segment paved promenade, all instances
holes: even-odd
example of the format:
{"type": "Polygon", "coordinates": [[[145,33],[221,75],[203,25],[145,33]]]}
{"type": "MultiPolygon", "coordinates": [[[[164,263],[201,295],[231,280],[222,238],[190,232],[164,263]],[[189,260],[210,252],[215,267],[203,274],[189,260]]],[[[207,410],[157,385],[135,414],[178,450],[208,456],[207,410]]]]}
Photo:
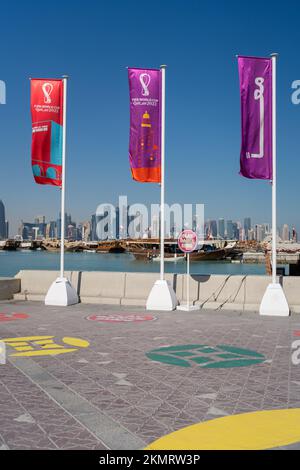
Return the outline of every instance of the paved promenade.
{"type": "Polygon", "coordinates": [[[197,424],[192,433],[199,447],[220,448],[223,444],[216,440],[222,426],[231,430],[227,445],[242,449],[244,444],[235,424],[237,418],[243,428],[254,427],[253,433],[246,436],[247,446],[258,448],[283,447],[300,449],[299,411],[300,407],[300,365],[293,365],[291,358],[293,341],[300,340],[300,314],[287,318],[262,318],[253,313],[241,314],[226,311],[222,313],[213,311],[150,313],[136,307],[131,308],[80,304],[66,308],[46,307],[40,302],[1,302],[0,307],[0,341],[6,340],[6,364],[0,365],[0,449],[143,449],[163,436],[184,428],[184,434],[178,433],[165,444],[161,441],[161,449],[165,445],[186,446],[190,425],[197,424]],[[210,430],[202,432],[201,422],[209,422],[214,441],[200,437],[209,435],[210,430]],[[244,425],[244,414],[263,410],[278,410],[263,415],[256,413],[245,416],[253,420],[244,425]],[[288,409],[293,412],[282,415],[278,411],[288,409]]]}

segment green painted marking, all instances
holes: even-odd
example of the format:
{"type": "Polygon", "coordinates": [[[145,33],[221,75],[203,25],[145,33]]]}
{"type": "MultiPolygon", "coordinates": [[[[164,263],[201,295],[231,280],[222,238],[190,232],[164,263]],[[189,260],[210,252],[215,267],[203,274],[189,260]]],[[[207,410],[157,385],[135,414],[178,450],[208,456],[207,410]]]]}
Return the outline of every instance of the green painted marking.
{"type": "Polygon", "coordinates": [[[243,367],[261,363],[264,361],[265,357],[258,352],[230,345],[219,345],[216,347],[211,347],[207,345],[192,344],[190,345],[181,345],[164,347],[150,351],[145,355],[151,360],[171,365],[182,367],[191,367],[194,363],[203,368],[224,368],[243,367]]]}
{"type": "Polygon", "coordinates": [[[241,356],[237,354],[229,353],[223,353],[221,354],[217,354],[216,357],[226,359],[237,358],[241,358],[241,356]]]}
{"type": "Polygon", "coordinates": [[[218,350],[214,348],[208,347],[202,347],[204,348],[200,348],[197,350],[203,353],[213,353],[218,352],[218,350]]]}
{"type": "Polygon", "coordinates": [[[192,361],[198,364],[202,364],[206,363],[211,362],[214,360],[209,357],[202,357],[201,356],[197,357],[191,358],[192,361]]]}
{"type": "Polygon", "coordinates": [[[192,356],[196,353],[193,351],[180,351],[176,352],[172,352],[173,357],[175,354],[175,356],[184,357],[192,356]]]}
{"type": "Polygon", "coordinates": [[[216,362],[212,363],[202,366],[204,368],[223,368],[242,367],[249,366],[255,364],[261,363],[263,361],[260,359],[238,359],[236,360],[232,360],[216,362]]]}
{"type": "Polygon", "coordinates": [[[146,354],[146,356],[154,361],[156,361],[168,364],[175,365],[183,367],[191,367],[190,363],[189,362],[184,360],[177,357],[166,355],[162,355],[150,352],[146,354]]]}
{"type": "Polygon", "coordinates": [[[243,356],[247,356],[258,357],[264,358],[265,357],[261,354],[255,351],[241,348],[232,346],[222,345],[218,345],[217,347],[222,350],[234,353],[239,354],[243,356]]]}

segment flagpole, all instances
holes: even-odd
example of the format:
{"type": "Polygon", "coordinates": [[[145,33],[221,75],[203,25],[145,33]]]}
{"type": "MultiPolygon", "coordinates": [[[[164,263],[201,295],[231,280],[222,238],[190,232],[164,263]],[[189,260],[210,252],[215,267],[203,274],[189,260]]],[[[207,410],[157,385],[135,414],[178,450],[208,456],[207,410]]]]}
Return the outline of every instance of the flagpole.
{"type": "Polygon", "coordinates": [[[66,123],[67,117],[67,84],[68,76],[63,76],[63,130],[62,153],[62,173],[61,196],[61,235],[60,258],[60,277],[63,278],[64,276],[64,255],[65,233],[65,172],[66,150],[66,129],[67,121],[66,123]]]}
{"type": "Polygon", "coordinates": [[[163,281],[164,279],[164,248],[165,226],[165,79],[166,65],[161,65],[161,128],[161,194],[160,217],[160,280],[163,281]]]}
{"type": "Polygon", "coordinates": [[[67,86],[68,76],[64,75],[62,78],[63,86],[63,111],[62,134],[62,165],[61,188],[61,226],[60,255],[60,275],[52,284],[49,289],[45,298],[45,305],[65,306],[77,304],[79,300],[77,290],[72,285],[69,279],[65,277],[64,266],[64,256],[65,234],[65,178],[66,146],[66,136],[67,114],[67,86]]]}
{"type": "Polygon", "coordinates": [[[277,232],[276,189],[277,178],[276,169],[276,139],[277,135],[276,118],[276,71],[277,59],[278,53],[271,54],[272,72],[272,282],[268,285],[261,302],[259,311],[260,315],[281,316],[289,316],[289,307],[281,284],[277,282],[277,232]]]}
{"type": "Polygon", "coordinates": [[[277,185],[276,176],[276,144],[277,146],[276,137],[277,128],[276,117],[276,107],[277,103],[276,96],[276,69],[278,53],[273,53],[275,54],[271,54],[272,66],[272,283],[276,285],[277,263],[277,209],[276,205],[277,201],[276,194],[276,183],[277,185]]]}
{"type": "Polygon", "coordinates": [[[164,252],[165,230],[165,77],[166,65],[161,65],[160,69],[161,77],[161,92],[160,101],[161,117],[161,140],[160,144],[161,150],[161,190],[160,213],[160,279],[155,282],[149,294],[146,304],[146,310],[162,310],[171,311],[175,309],[178,303],[173,287],[169,281],[165,280],[164,265],[164,252]]]}

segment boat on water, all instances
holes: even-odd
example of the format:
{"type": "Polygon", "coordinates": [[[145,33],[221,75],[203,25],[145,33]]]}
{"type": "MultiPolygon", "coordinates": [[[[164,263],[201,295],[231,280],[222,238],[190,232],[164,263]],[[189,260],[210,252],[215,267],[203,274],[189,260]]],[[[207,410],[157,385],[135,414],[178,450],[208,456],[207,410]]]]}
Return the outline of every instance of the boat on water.
{"type": "Polygon", "coordinates": [[[225,259],[234,249],[236,242],[228,243],[225,242],[223,247],[219,248],[215,248],[214,246],[206,244],[199,250],[194,252],[190,253],[190,261],[212,261],[225,259]]]}
{"type": "Polygon", "coordinates": [[[20,244],[20,248],[23,250],[30,250],[32,247],[32,243],[30,242],[21,242],[20,244]]]}
{"type": "MultiPolygon", "coordinates": [[[[167,256],[165,256],[164,259],[165,262],[180,262],[185,261],[185,255],[177,255],[177,253],[173,254],[175,255],[167,256]]],[[[159,261],[159,263],[161,258],[159,254],[158,256],[154,257],[153,260],[154,261],[159,261]]]]}
{"type": "MultiPolygon", "coordinates": [[[[146,250],[142,251],[134,252],[130,253],[133,254],[136,260],[141,261],[156,261],[160,260],[160,255],[159,250],[146,250]]],[[[171,253],[165,252],[164,257],[165,261],[178,261],[185,258],[184,254],[171,253]]]]}
{"type": "MultiPolygon", "coordinates": [[[[235,248],[236,242],[232,242],[228,243],[225,241],[222,247],[218,248],[212,243],[204,243],[201,248],[190,253],[190,262],[199,261],[212,261],[226,259],[229,255],[235,248]]],[[[159,250],[155,249],[153,250],[145,249],[137,252],[133,252],[133,254],[137,260],[146,261],[160,261],[160,255],[159,250]]],[[[178,252],[178,248],[176,246],[175,249],[171,251],[165,251],[164,258],[165,261],[176,262],[180,260],[185,260],[186,258],[185,254],[178,252]]]]}

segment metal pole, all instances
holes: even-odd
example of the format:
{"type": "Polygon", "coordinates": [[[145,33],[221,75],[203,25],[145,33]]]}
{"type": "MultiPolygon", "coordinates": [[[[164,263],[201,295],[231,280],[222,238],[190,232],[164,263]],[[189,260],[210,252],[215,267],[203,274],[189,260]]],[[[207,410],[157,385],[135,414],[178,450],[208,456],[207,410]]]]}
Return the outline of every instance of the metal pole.
{"type": "Polygon", "coordinates": [[[64,276],[64,253],[65,231],[65,171],[66,149],[66,117],[67,95],[67,81],[68,77],[63,75],[63,128],[62,151],[62,173],[61,196],[61,235],[60,258],[60,277],[63,278],[64,276]]]}
{"type": "Polygon", "coordinates": [[[189,310],[189,285],[190,269],[190,254],[188,251],[187,256],[187,307],[189,310]]]}
{"type": "Polygon", "coordinates": [[[277,260],[277,236],[276,203],[276,70],[277,58],[278,54],[274,53],[275,54],[271,54],[272,66],[272,283],[275,284],[276,282],[277,260]]]}
{"type": "Polygon", "coordinates": [[[161,193],[160,216],[160,280],[164,280],[164,247],[165,225],[165,74],[166,66],[161,64],[161,193]]]}

